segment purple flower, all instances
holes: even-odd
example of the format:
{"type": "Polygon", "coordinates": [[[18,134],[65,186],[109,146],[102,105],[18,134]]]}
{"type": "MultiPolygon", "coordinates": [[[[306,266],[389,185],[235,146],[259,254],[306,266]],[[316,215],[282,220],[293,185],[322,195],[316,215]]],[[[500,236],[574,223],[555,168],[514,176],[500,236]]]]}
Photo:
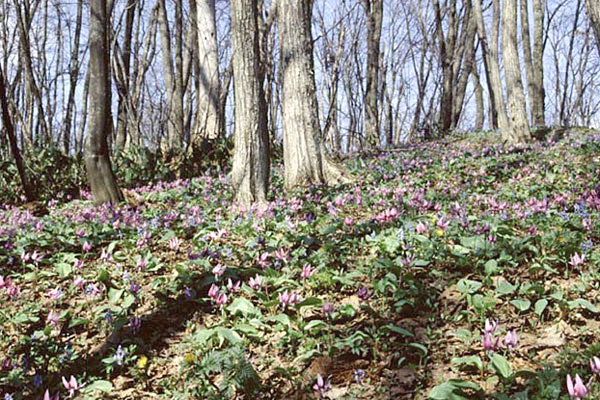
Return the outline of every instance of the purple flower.
{"type": "Polygon", "coordinates": [[[600,375],[600,358],[599,358],[595,356],[590,360],[590,367],[593,373],[600,375]]]}
{"type": "Polygon", "coordinates": [[[504,342],[505,346],[510,350],[511,350],[517,347],[518,341],[518,337],[516,332],[513,328],[513,330],[507,332],[504,342]]]}
{"type": "Polygon", "coordinates": [[[573,267],[579,266],[585,262],[586,254],[580,255],[578,253],[574,253],[571,257],[569,264],[570,265],[573,267]]]}
{"type": "Polygon", "coordinates": [[[208,292],[208,296],[212,298],[212,299],[216,299],[219,294],[219,287],[214,284],[212,284],[208,292]]]}
{"type": "Polygon", "coordinates": [[[57,392],[54,396],[50,396],[49,390],[47,389],[44,394],[43,400],[60,400],[59,393],[57,392]]]}
{"type": "Polygon", "coordinates": [[[366,375],[366,372],[362,369],[358,369],[354,371],[354,378],[357,384],[361,384],[362,378],[363,380],[366,375]]]}
{"type": "Polygon", "coordinates": [[[57,300],[64,296],[64,293],[61,288],[57,286],[57,287],[48,291],[47,294],[48,297],[53,300],[57,300]]]}
{"type": "Polygon", "coordinates": [[[487,318],[486,317],[484,332],[487,333],[493,334],[496,330],[498,326],[498,322],[495,320],[491,320],[487,318]]]}
{"type": "Polygon", "coordinates": [[[249,280],[249,283],[248,283],[251,288],[255,290],[259,289],[263,284],[263,278],[257,274],[253,279],[252,276],[249,280]]]}
{"type": "Polygon", "coordinates": [[[228,299],[227,295],[223,293],[219,293],[216,297],[215,300],[216,304],[220,306],[222,306],[226,304],[228,300],[228,299]]]}
{"type": "Polygon", "coordinates": [[[71,375],[69,380],[68,382],[64,376],[62,378],[62,382],[64,386],[69,392],[69,397],[73,397],[76,391],[80,389],[81,389],[82,385],[79,385],[75,377],[71,375]]]}
{"type": "Polygon", "coordinates": [[[322,308],[322,312],[328,317],[335,311],[335,307],[329,302],[325,302],[322,308]]]}
{"type": "Polygon", "coordinates": [[[482,340],[482,346],[484,350],[494,351],[497,347],[499,339],[497,337],[495,343],[494,340],[492,333],[486,332],[483,337],[482,340]]]}
{"type": "Polygon", "coordinates": [[[115,353],[114,358],[119,366],[121,366],[123,363],[125,356],[126,358],[126,353],[123,349],[121,345],[119,345],[116,352],[115,353]]]}
{"type": "Polygon", "coordinates": [[[575,385],[569,373],[567,376],[567,387],[569,395],[574,399],[579,400],[584,397],[588,394],[588,390],[584,384],[582,380],[578,374],[576,374],[575,379],[575,385]]]}
{"type": "Polygon", "coordinates": [[[212,269],[212,273],[214,274],[215,278],[219,278],[220,277],[225,273],[226,267],[219,263],[212,269]]]}
{"type": "Polygon", "coordinates": [[[365,301],[369,299],[372,295],[372,291],[371,293],[366,286],[362,286],[358,291],[357,294],[360,300],[365,301]]]}
{"type": "Polygon", "coordinates": [[[315,269],[311,268],[311,266],[307,264],[308,265],[304,265],[302,269],[301,276],[302,278],[306,279],[310,277],[316,272],[315,269]]]}
{"type": "Polygon", "coordinates": [[[287,290],[285,292],[279,293],[278,298],[280,302],[283,306],[285,308],[290,305],[294,305],[298,303],[299,303],[299,298],[297,292],[295,291],[290,292],[289,294],[287,290]]]}
{"type": "Polygon", "coordinates": [[[324,398],[326,392],[327,392],[332,389],[328,379],[324,380],[322,376],[319,374],[317,374],[317,378],[316,382],[313,386],[313,390],[318,394],[320,398],[324,398]]]}
{"type": "Polygon", "coordinates": [[[241,282],[239,280],[234,284],[230,278],[229,278],[226,286],[229,292],[237,293],[240,289],[241,282]]]}
{"type": "Polygon", "coordinates": [[[48,315],[46,321],[46,323],[53,324],[51,325],[57,326],[59,322],[60,316],[61,315],[57,313],[52,310],[51,310],[48,315]]]}
{"type": "Polygon", "coordinates": [[[139,330],[141,327],[141,322],[140,318],[136,317],[130,317],[129,320],[129,326],[131,331],[133,335],[136,335],[139,330]]]}

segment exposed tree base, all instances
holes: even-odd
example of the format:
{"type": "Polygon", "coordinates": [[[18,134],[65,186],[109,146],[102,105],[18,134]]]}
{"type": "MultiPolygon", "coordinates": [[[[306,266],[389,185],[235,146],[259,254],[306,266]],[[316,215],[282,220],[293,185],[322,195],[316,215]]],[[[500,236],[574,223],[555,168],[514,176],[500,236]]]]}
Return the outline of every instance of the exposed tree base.
{"type": "Polygon", "coordinates": [[[116,180],[114,176],[108,156],[96,155],[87,155],[85,158],[88,180],[91,189],[95,204],[100,205],[105,203],[116,204],[124,200],[122,193],[116,184],[116,180]]]}

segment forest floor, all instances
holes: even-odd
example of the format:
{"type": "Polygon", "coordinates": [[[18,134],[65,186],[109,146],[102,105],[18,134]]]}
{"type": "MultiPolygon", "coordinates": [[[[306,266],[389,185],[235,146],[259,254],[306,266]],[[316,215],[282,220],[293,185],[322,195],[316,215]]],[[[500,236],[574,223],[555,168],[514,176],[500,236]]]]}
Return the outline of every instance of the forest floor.
{"type": "Polygon", "coordinates": [[[355,183],[339,187],[314,187],[281,196],[281,168],[275,168],[271,192],[278,194],[267,207],[241,211],[232,206],[228,177],[206,175],[195,179],[160,183],[127,191],[128,204],[120,208],[94,207],[87,199],[48,207],[37,217],[28,208],[2,207],[0,217],[0,399],[42,399],[46,390],[52,395],[110,399],[316,399],[568,399],[567,376],[583,378],[572,390],[587,391],[587,399],[600,397],[600,362],[589,364],[600,352],[598,333],[600,326],[600,134],[573,130],[557,143],[539,141],[526,148],[513,149],[498,144],[497,134],[465,135],[384,153],[369,159],[352,158],[344,162],[355,183]]]}

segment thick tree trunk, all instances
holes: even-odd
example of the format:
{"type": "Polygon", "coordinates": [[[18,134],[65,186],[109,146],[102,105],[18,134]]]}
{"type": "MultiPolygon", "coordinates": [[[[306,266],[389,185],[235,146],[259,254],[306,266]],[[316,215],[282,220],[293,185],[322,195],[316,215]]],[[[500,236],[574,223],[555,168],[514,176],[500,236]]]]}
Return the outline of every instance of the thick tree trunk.
{"type": "Polygon", "coordinates": [[[594,31],[599,52],[600,54],[600,2],[597,0],[586,0],[587,13],[590,18],[594,31]]]}
{"type": "Polygon", "coordinates": [[[473,0],[473,9],[475,13],[477,27],[477,31],[482,47],[483,55],[486,61],[488,75],[488,87],[491,91],[490,96],[495,107],[497,118],[498,128],[505,132],[509,127],[508,118],[506,112],[506,105],[504,99],[498,57],[498,30],[497,26],[500,16],[498,4],[498,0],[494,0],[494,17],[492,33],[492,42],[489,46],[484,22],[481,4],[481,0],[473,0]]]}
{"type": "Polygon", "coordinates": [[[184,131],[183,96],[182,87],[182,83],[177,74],[176,68],[173,64],[172,42],[165,0],[158,0],[158,17],[161,36],[161,41],[163,69],[167,92],[168,111],[167,116],[167,139],[166,146],[163,146],[163,151],[167,152],[169,151],[180,152],[184,131]]]}
{"type": "Polygon", "coordinates": [[[220,81],[218,66],[218,50],[215,9],[215,0],[196,0],[197,8],[196,16],[197,20],[199,69],[199,75],[200,85],[198,89],[198,128],[200,132],[196,136],[196,142],[199,143],[203,138],[214,139],[220,136],[221,117],[219,105],[220,81]]]}
{"type": "Polygon", "coordinates": [[[320,132],[313,59],[313,45],[311,31],[312,0],[280,0],[278,10],[282,87],[282,100],[284,156],[285,171],[284,176],[284,185],[286,189],[313,183],[321,183],[334,184],[348,181],[341,169],[329,158],[320,142],[320,132]]]}
{"type": "Polygon", "coordinates": [[[87,135],[85,147],[85,161],[88,179],[95,204],[112,203],[119,203],[123,198],[122,194],[118,187],[113,173],[109,156],[108,137],[111,131],[112,120],[110,112],[109,93],[110,87],[108,35],[110,21],[107,14],[107,0],[90,0],[89,46],[90,98],[89,121],[89,129],[87,135]]]}
{"type": "Polygon", "coordinates": [[[365,108],[365,118],[364,125],[367,147],[372,150],[377,149],[380,145],[380,122],[378,100],[378,95],[380,68],[380,45],[383,15],[383,0],[363,0],[362,2],[366,12],[367,22],[367,74],[366,79],[365,108]]]}
{"type": "Polygon", "coordinates": [[[503,15],[503,31],[502,42],[508,103],[510,129],[503,130],[503,138],[510,143],[517,144],[521,144],[530,141],[530,134],[526,108],[524,91],[522,81],[521,70],[518,52],[517,33],[517,0],[504,0],[503,15]]]}
{"type": "Polygon", "coordinates": [[[533,40],[533,93],[531,107],[533,122],[535,126],[545,126],[545,99],[544,76],[544,64],[543,60],[544,46],[544,14],[545,10],[544,5],[545,1],[539,0],[533,0],[534,29],[533,40]]]}
{"type": "Polygon", "coordinates": [[[234,134],[235,146],[233,158],[232,182],[235,192],[235,199],[242,207],[248,207],[255,202],[262,203],[266,202],[269,180],[269,137],[267,129],[267,116],[260,69],[260,59],[257,0],[231,0],[231,28],[233,52],[233,65],[235,108],[235,125],[234,134]]]}
{"type": "Polygon", "coordinates": [[[474,127],[475,131],[480,131],[483,129],[485,117],[484,106],[483,89],[480,80],[478,68],[474,68],[472,72],[472,78],[476,103],[476,119],[474,127]]]}
{"type": "Polygon", "coordinates": [[[2,110],[2,121],[8,137],[11,150],[24,191],[27,201],[34,201],[36,198],[35,193],[28,180],[24,165],[17,142],[17,140],[10,115],[9,106],[6,93],[5,80],[3,72],[0,66],[0,103],[2,110]]]}

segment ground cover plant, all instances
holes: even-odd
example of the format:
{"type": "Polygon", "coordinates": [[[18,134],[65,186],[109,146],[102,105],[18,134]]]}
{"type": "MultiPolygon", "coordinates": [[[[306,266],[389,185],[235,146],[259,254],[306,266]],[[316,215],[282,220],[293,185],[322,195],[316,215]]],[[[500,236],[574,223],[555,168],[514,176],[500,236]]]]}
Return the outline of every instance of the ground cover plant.
{"type": "Polygon", "coordinates": [[[129,190],[126,205],[93,207],[89,200],[47,204],[48,215],[34,216],[29,209],[3,205],[0,222],[0,399],[102,398],[232,399],[237,398],[442,399],[546,399],[595,398],[600,391],[599,296],[600,184],[598,178],[600,138],[597,133],[573,131],[557,143],[540,141],[524,149],[499,145],[495,134],[455,136],[373,156],[347,159],[346,166],[355,176],[354,183],[333,187],[319,186],[283,195],[277,167],[273,193],[281,193],[265,207],[243,210],[232,206],[228,176],[208,173],[195,179],[165,181],[129,190]]]}

